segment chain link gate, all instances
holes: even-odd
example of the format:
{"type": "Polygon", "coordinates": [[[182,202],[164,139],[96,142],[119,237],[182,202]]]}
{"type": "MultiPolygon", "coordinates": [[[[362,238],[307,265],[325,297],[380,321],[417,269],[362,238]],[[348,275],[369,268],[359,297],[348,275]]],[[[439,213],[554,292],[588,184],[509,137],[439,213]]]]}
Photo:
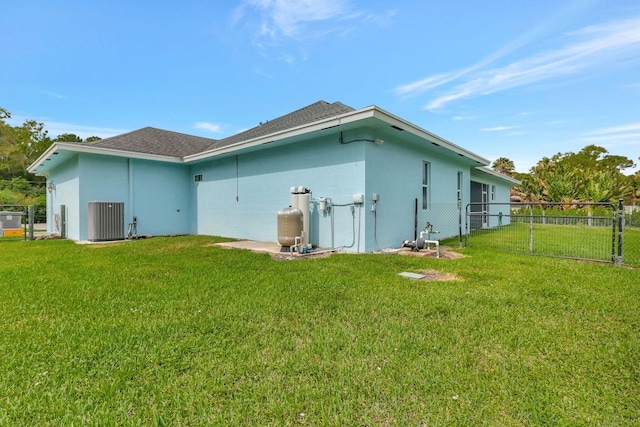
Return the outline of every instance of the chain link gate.
{"type": "Polygon", "coordinates": [[[617,206],[611,203],[597,203],[580,202],[570,203],[469,203],[466,208],[465,246],[469,246],[471,240],[476,244],[481,244],[501,251],[613,263],[622,265],[623,257],[624,227],[624,213],[622,202],[617,206]]]}
{"type": "Polygon", "coordinates": [[[415,223],[414,224],[414,240],[418,237],[421,232],[428,232],[429,239],[443,240],[455,238],[461,249],[464,235],[463,212],[463,205],[460,203],[431,203],[428,210],[419,209],[418,199],[415,199],[414,212],[415,223]]]}

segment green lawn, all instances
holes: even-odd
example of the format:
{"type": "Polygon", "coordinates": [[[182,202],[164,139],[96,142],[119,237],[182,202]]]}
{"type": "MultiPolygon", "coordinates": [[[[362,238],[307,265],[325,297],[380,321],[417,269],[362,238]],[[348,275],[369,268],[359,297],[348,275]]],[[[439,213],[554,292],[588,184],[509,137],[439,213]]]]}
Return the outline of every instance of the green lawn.
{"type": "MultiPolygon", "coordinates": [[[[500,252],[505,252],[555,256],[611,262],[613,257],[617,264],[618,232],[614,234],[611,227],[589,227],[585,225],[570,225],[534,224],[532,228],[526,223],[513,223],[508,225],[486,229],[471,230],[469,242],[470,246],[479,246],[500,252]]],[[[623,259],[623,265],[635,267],[640,267],[640,228],[628,227],[624,230],[623,259]]],[[[456,244],[458,239],[450,239],[447,243],[456,244]]]]}
{"type": "Polygon", "coordinates": [[[3,242],[0,246],[0,425],[314,425],[318,426],[561,425],[639,425],[640,417],[640,271],[605,264],[497,253],[476,245],[462,251],[467,257],[453,261],[385,255],[336,255],[326,258],[276,262],[268,255],[214,247],[211,237],[153,238],[110,245],[76,245],[67,241],[3,242]],[[438,282],[419,281],[398,277],[398,273],[433,269],[457,276],[461,280],[438,282]]]}

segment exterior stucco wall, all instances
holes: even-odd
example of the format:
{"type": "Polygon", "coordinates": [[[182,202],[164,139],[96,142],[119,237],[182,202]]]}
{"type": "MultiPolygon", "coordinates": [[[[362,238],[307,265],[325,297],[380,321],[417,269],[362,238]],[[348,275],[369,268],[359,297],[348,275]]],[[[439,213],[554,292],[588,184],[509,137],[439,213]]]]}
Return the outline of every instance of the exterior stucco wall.
{"type": "MultiPolygon", "coordinates": [[[[317,199],[321,196],[331,198],[334,204],[351,204],[353,194],[364,193],[364,150],[361,144],[340,145],[337,137],[327,137],[240,155],[209,161],[192,166],[191,174],[202,174],[202,182],[192,184],[197,207],[196,211],[197,233],[277,242],[277,212],[291,204],[290,187],[303,186],[312,190],[312,199],[310,213],[310,241],[322,247],[331,247],[331,215],[326,212],[319,212],[317,199]]],[[[359,241],[354,242],[353,224],[358,222],[358,212],[356,208],[355,220],[348,207],[336,206],[333,212],[333,239],[335,247],[361,244],[364,249],[364,237],[363,232],[359,241]]]]}
{"type": "Polygon", "coordinates": [[[191,225],[192,213],[192,203],[190,191],[191,186],[189,168],[182,164],[164,163],[131,159],[129,166],[129,214],[126,218],[127,223],[133,222],[133,216],[137,216],[137,234],[163,235],[176,234],[189,234],[193,232],[191,225]]]}
{"type": "Polygon", "coordinates": [[[88,203],[94,201],[124,202],[124,230],[127,231],[127,225],[132,222],[134,215],[138,220],[138,234],[162,235],[173,234],[187,234],[192,232],[191,221],[190,175],[188,167],[184,165],[81,153],[56,168],[50,173],[49,181],[55,182],[56,190],[50,193],[48,219],[49,232],[54,232],[53,218],[63,204],[67,209],[67,237],[74,240],[86,240],[88,236],[88,203]]]}
{"type": "Polygon", "coordinates": [[[129,207],[127,203],[128,197],[128,159],[118,157],[81,154],[79,161],[80,190],[79,199],[79,240],[88,240],[88,203],[93,201],[112,202],[125,202],[125,218],[128,217],[129,207]]]}
{"type": "Polygon", "coordinates": [[[382,249],[400,246],[403,240],[413,240],[415,227],[415,204],[418,199],[418,231],[423,230],[427,220],[433,225],[433,230],[441,233],[432,237],[437,239],[458,235],[458,172],[462,172],[462,200],[464,204],[469,196],[469,162],[440,154],[441,148],[429,145],[420,146],[389,138],[383,145],[377,146],[373,144],[367,145],[367,239],[367,249],[376,248],[382,249]],[[422,210],[423,169],[425,161],[430,164],[429,201],[428,209],[422,210]],[[371,208],[373,193],[380,194],[375,219],[371,208]]]}
{"type": "Polygon", "coordinates": [[[362,139],[343,145],[333,136],[205,162],[191,166],[191,175],[202,174],[202,182],[192,183],[193,197],[196,202],[194,221],[197,225],[196,233],[277,242],[277,212],[291,203],[290,186],[304,186],[312,190],[310,217],[310,241],[322,247],[340,248],[351,251],[369,252],[401,245],[403,239],[413,239],[415,219],[415,199],[419,200],[419,217],[430,221],[441,234],[435,238],[454,236],[458,234],[458,218],[457,187],[458,171],[463,175],[462,206],[468,202],[470,169],[469,160],[440,154],[439,149],[407,143],[399,139],[387,139],[381,146],[362,139]],[[431,164],[430,208],[422,211],[422,173],[425,160],[431,164]],[[333,207],[331,211],[320,211],[318,200],[324,196],[333,207]],[[364,203],[352,206],[353,194],[364,194],[364,203]],[[380,197],[375,214],[372,210],[374,192],[380,197]]]}
{"type": "MultiPolygon", "coordinates": [[[[371,129],[361,127],[345,133],[342,145],[339,131],[285,145],[269,144],[191,164],[175,163],[82,153],[76,154],[52,170],[49,179],[55,182],[56,190],[50,194],[48,218],[53,218],[62,203],[67,206],[67,237],[85,241],[88,237],[88,203],[92,201],[119,201],[125,204],[124,230],[137,217],[137,234],[162,235],[191,233],[276,242],[278,238],[277,212],[291,204],[290,187],[303,186],[312,190],[309,215],[310,242],[324,248],[332,247],[351,251],[368,252],[400,246],[403,240],[413,240],[415,224],[415,201],[418,200],[418,229],[422,230],[428,220],[440,234],[431,237],[438,239],[457,235],[459,230],[458,175],[462,176],[461,206],[464,231],[465,209],[472,198],[472,181],[495,186],[495,202],[509,202],[509,181],[475,169],[476,163],[435,144],[381,128],[371,129]],[[422,209],[424,161],[430,164],[428,209],[422,209]],[[327,198],[332,210],[320,211],[319,197],[327,198]],[[355,194],[364,195],[364,203],[353,203],[355,194]],[[374,213],[373,194],[380,195],[374,213]],[[202,174],[202,181],[194,182],[194,175],[202,174]],[[372,142],[379,137],[384,139],[383,145],[372,142]]],[[[490,221],[489,226],[497,225],[497,215],[502,207],[488,205],[490,221]]]]}
{"type": "Polygon", "coordinates": [[[78,174],[79,166],[79,161],[78,156],[74,156],[59,166],[51,172],[46,185],[53,184],[55,188],[52,192],[47,191],[47,232],[52,233],[61,231],[56,229],[56,219],[61,212],[61,206],[65,206],[67,237],[75,240],[79,239],[80,233],[79,220],[80,216],[79,201],[79,178],[78,174]]]}

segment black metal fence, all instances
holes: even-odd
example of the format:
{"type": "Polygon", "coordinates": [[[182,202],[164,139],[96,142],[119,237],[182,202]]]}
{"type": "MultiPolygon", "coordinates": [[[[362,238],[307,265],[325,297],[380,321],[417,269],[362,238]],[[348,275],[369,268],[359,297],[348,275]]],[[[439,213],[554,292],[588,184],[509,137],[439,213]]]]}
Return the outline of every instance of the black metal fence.
{"type": "Polygon", "coordinates": [[[626,227],[635,227],[640,228],[640,206],[624,206],[625,222],[626,227]]]}
{"type": "Polygon", "coordinates": [[[640,230],[625,229],[626,216],[621,201],[619,204],[603,203],[548,203],[542,204],[520,203],[472,203],[466,206],[465,242],[466,246],[480,244],[508,252],[571,258],[576,259],[640,266],[640,230]]]}

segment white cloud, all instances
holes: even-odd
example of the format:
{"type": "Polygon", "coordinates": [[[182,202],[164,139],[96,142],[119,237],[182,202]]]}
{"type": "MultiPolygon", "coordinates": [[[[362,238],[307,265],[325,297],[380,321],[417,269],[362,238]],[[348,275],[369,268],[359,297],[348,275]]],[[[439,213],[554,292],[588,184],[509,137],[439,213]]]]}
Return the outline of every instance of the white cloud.
{"type": "MultiPolygon", "coordinates": [[[[607,147],[640,146],[640,123],[632,123],[613,127],[603,128],[592,131],[585,134],[586,136],[580,139],[580,141],[601,145],[607,147]]],[[[635,159],[638,156],[632,154],[631,157],[635,159]]]]}
{"type": "Polygon", "coordinates": [[[491,132],[496,131],[503,131],[508,130],[516,128],[512,126],[496,126],[498,127],[484,128],[480,130],[485,131],[487,131],[491,132]]]}
{"type": "Polygon", "coordinates": [[[259,40],[255,40],[256,45],[261,46],[286,39],[293,39],[297,40],[319,38],[331,33],[347,33],[351,31],[350,24],[355,21],[377,25],[383,27],[387,25],[396,13],[393,9],[382,13],[374,13],[354,8],[351,0],[243,0],[240,6],[235,9],[231,18],[232,26],[238,26],[242,21],[254,30],[259,40]]]}
{"type": "Polygon", "coordinates": [[[588,135],[597,135],[617,133],[631,131],[640,131],[640,123],[634,123],[630,124],[614,127],[604,128],[593,131],[588,133],[588,135]]]}
{"type": "Polygon", "coordinates": [[[501,49],[478,63],[459,71],[430,76],[415,82],[400,86],[394,90],[403,97],[424,92],[455,81],[461,81],[442,95],[431,100],[424,107],[430,110],[436,110],[451,102],[461,99],[486,95],[551,79],[564,78],[578,74],[582,74],[609,67],[614,63],[637,58],[640,47],[640,17],[587,27],[566,35],[563,45],[558,48],[542,52],[498,68],[486,69],[486,66],[519,46],[524,42],[518,42],[501,49]]]}
{"type": "Polygon", "coordinates": [[[192,126],[195,127],[193,128],[206,130],[213,133],[221,133],[222,131],[222,126],[218,124],[206,122],[197,122],[192,126]]]}
{"type": "Polygon", "coordinates": [[[275,39],[280,36],[291,37],[299,35],[302,27],[309,23],[337,19],[352,19],[360,14],[353,11],[347,0],[244,0],[242,4],[235,10],[232,19],[234,25],[245,19],[252,19],[251,12],[258,12],[258,33],[262,36],[268,36],[275,39]]]}
{"type": "Polygon", "coordinates": [[[61,95],[55,92],[47,90],[40,90],[41,93],[49,97],[57,99],[63,99],[66,97],[63,95],[61,95]]]}
{"type": "MultiPolygon", "coordinates": [[[[547,24],[537,27],[511,42],[472,65],[461,70],[446,73],[442,73],[432,76],[427,77],[418,81],[399,86],[394,91],[401,96],[406,97],[422,93],[434,88],[458,79],[483,68],[521,47],[529,42],[533,39],[547,27],[547,24]]],[[[457,97],[453,97],[449,100],[457,99],[457,97]]]]}
{"type": "Polygon", "coordinates": [[[630,133],[626,134],[618,134],[602,136],[590,137],[586,137],[581,139],[582,141],[591,142],[611,142],[615,141],[619,143],[634,144],[640,144],[640,133],[630,133]]]}

